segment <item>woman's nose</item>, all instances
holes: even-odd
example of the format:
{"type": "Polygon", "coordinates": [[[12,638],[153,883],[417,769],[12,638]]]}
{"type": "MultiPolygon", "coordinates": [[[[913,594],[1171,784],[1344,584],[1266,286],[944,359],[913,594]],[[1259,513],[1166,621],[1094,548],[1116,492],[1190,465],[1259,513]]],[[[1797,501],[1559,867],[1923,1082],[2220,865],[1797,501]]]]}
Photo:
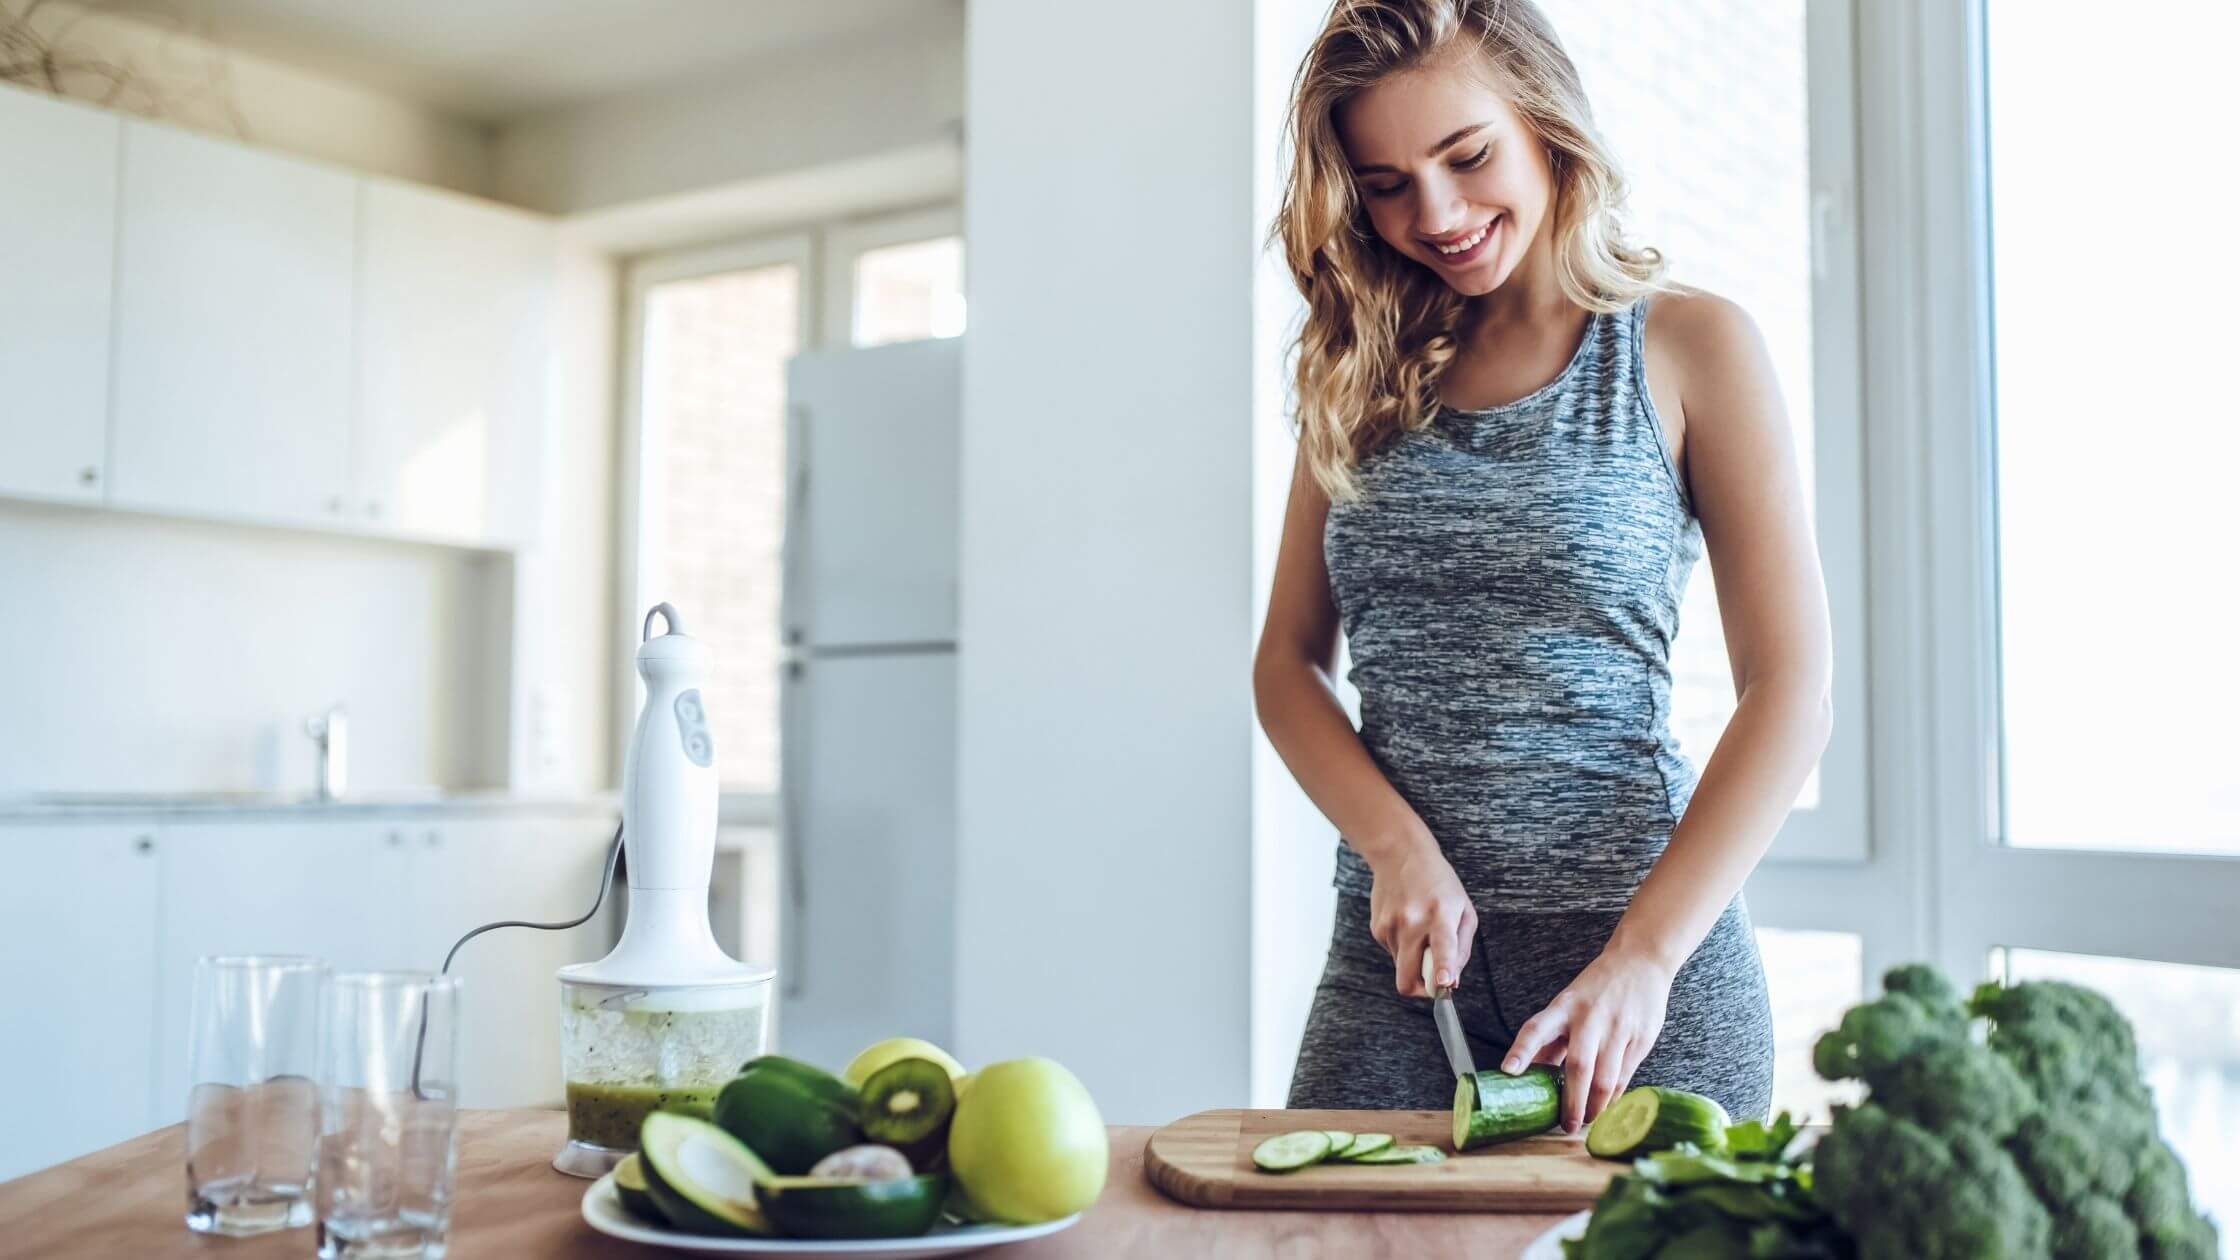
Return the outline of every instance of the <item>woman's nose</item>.
{"type": "Polygon", "coordinates": [[[1468,208],[1453,180],[1433,177],[1420,181],[1413,227],[1420,236],[1435,237],[1457,231],[1466,225],[1468,208]]]}

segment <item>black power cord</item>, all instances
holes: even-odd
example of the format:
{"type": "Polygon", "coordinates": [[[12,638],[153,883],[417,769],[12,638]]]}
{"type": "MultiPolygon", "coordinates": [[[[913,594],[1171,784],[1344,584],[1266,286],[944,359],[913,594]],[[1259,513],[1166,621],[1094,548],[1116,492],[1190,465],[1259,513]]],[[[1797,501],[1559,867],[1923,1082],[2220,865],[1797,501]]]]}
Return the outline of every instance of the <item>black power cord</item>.
{"type": "MultiPolygon", "coordinates": [[[[545,923],[516,920],[504,920],[483,924],[468,931],[450,947],[438,975],[447,975],[461,948],[472,939],[484,933],[503,928],[525,928],[549,931],[564,931],[583,925],[598,913],[610,888],[622,850],[623,826],[619,820],[603,865],[603,872],[593,905],[582,915],[570,921],[545,923]]],[[[428,1023],[428,1012],[423,1001],[412,1072],[412,1090],[415,1098],[424,1101],[430,1099],[420,1083],[428,1023]]]]}

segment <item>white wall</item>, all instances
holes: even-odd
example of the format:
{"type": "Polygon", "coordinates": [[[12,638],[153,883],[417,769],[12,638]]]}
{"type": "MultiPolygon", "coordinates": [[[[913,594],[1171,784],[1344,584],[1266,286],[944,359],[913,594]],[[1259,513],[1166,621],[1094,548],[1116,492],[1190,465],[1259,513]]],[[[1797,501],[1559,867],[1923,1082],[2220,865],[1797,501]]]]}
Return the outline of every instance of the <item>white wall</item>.
{"type": "Polygon", "coordinates": [[[300,723],[338,700],[349,709],[351,788],[482,787],[498,781],[504,732],[494,729],[485,679],[506,662],[480,629],[501,623],[507,562],[440,548],[0,501],[0,794],[54,791],[309,790],[316,757],[300,723]]]}
{"type": "MultiPolygon", "coordinates": [[[[1331,884],[1337,833],[1304,793],[1262,733],[1253,752],[1252,1011],[1251,1106],[1278,1107],[1284,1105],[1313,991],[1324,961],[1336,896],[1331,884]]],[[[1264,621],[1296,451],[1285,354],[1305,307],[1286,269],[1279,244],[1262,252],[1254,279],[1253,365],[1253,585],[1256,626],[1264,621]]],[[[1292,77],[1318,29],[1324,10],[1319,0],[1260,0],[1256,7],[1254,222],[1263,228],[1277,215],[1285,166],[1283,126],[1292,77]]]]}
{"type": "Polygon", "coordinates": [[[68,29],[61,46],[80,57],[125,64],[141,72],[149,90],[132,92],[117,104],[127,112],[151,112],[182,126],[233,136],[263,146],[348,167],[477,194],[488,192],[491,141],[485,128],[404,99],[244,53],[220,50],[192,34],[188,26],[163,24],[158,16],[133,17],[52,0],[40,6],[37,29],[53,38],[68,29]]]}
{"type": "Polygon", "coordinates": [[[543,453],[540,542],[518,557],[512,642],[514,679],[510,781],[519,790],[555,793],[597,790],[617,783],[620,773],[612,758],[614,677],[629,666],[613,641],[615,466],[619,278],[616,263],[596,250],[573,244],[562,246],[552,296],[548,422],[543,453]]]}
{"type": "Polygon", "coordinates": [[[964,40],[959,6],[930,3],[920,26],[765,63],[742,66],[668,88],[536,115],[501,127],[496,134],[494,192],[503,200],[553,213],[576,213],[850,161],[953,138],[963,114],[964,40]]]}
{"type": "Polygon", "coordinates": [[[964,346],[957,1052],[969,1062],[1045,1053],[1074,1069],[1114,1123],[1160,1122],[1200,1108],[1237,1105],[1249,1091],[1253,572],[1253,8],[1250,0],[1145,0],[1116,22],[1097,9],[1032,0],[974,0],[968,19],[967,251],[971,262],[972,327],[964,346]]]}

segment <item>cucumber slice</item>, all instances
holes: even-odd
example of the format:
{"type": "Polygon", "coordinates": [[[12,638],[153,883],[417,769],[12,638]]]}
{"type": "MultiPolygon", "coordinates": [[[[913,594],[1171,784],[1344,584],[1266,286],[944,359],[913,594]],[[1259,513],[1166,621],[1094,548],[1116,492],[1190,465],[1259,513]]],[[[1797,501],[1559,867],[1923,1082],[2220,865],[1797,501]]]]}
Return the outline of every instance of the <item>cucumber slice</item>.
{"type": "Polygon", "coordinates": [[[1436,1163],[1446,1159],[1445,1153],[1436,1147],[1419,1145],[1392,1145],[1354,1159],[1350,1162],[1369,1165],[1436,1163]]]}
{"type": "Polygon", "coordinates": [[[1328,1157],[1331,1150],[1330,1134],[1325,1131],[1312,1130],[1285,1133],[1265,1139],[1254,1148],[1252,1159],[1257,1168],[1270,1172],[1289,1172],[1319,1162],[1328,1157]]]}
{"type": "Polygon", "coordinates": [[[1328,1158],[1335,1159],[1341,1158],[1352,1142],[1354,1135],[1346,1131],[1326,1130],[1326,1134],[1330,1138],[1331,1146],[1328,1158]]]}
{"type": "Polygon", "coordinates": [[[1453,1142],[1456,1152],[1545,1132],[1555,1127],[1559,1112],[1560,1092],[1555,1072],[1546,1065],[1534,1065],[1518,1076],[1484,1072],[1457,1078],[1453,1109],[1453,1142]]]}
{"type": "Polygon", "coordinates": [[[1588,1130],[1585,1144],[1590,1155],[1623,1160],[1672,1148],[1682,1142],[1690,1142],[1709,1152],[1722,1148],[1730,1118],[1717,1101],[1688,1091],[1642,1085],[1626,1092],[1602,1110],[1588,1130]]]}
{"type": "Polygon", "coordinates": [[[670,1224],[686,1232],[723,1235],[766,1235],[773,1231],[758,1202],[758,1184],[770,1180],[771,1172],[748,1146],[712,1123],[676,1113],[654,1112],[646,1116],[641,1135],[641,1155],[648,1193],[670,1224]]]}
{"type": "Polygon", "coordinates": [[[1355,1135],[1352,1141],[1346,1149],[1333,1157],[1350,1161],[1357,1161],[1370,1154],[1392,1147],[1395,1142],[1394,1136],[1387,1133],[1364,1133],[1355,1135]]]}

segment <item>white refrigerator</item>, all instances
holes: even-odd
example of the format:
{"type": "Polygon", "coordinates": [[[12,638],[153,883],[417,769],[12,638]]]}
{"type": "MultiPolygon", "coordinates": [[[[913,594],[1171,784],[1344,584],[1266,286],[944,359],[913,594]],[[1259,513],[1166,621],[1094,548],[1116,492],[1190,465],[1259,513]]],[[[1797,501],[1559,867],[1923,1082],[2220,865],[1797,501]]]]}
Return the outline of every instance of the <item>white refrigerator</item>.
{"type": "Polygon", "coordinates": [[[788,501],[782,622],[787,655],[782,672],[778,1051],[836,1071],[873,1040],[905,1035],[951,1044],[954,1018],[955,738],[960,377],[960,339],[803,353],[789,364],[788,501]]]}

